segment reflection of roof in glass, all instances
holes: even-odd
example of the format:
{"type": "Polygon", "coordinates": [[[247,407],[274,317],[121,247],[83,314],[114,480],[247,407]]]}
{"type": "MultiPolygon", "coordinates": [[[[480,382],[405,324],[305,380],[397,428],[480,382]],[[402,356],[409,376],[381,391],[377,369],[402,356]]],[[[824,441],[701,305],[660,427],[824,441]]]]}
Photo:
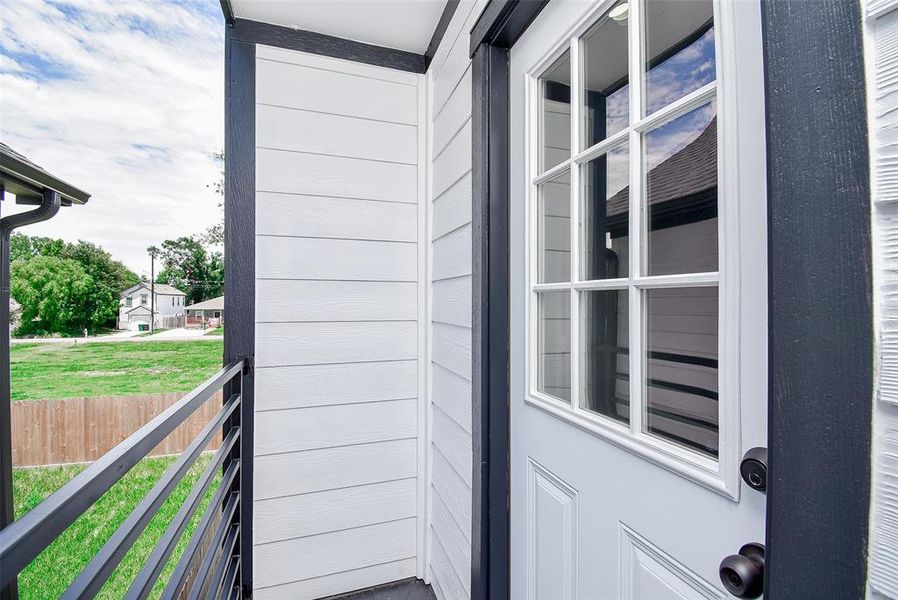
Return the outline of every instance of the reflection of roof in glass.
{"type": "MultiPolygon", "coordinates": [[[[710,190],[717,186],[717,133],[715,116],[698,137],[678,152],[662,162],[649,172],[649,195],[647,204],[651,206],[710,190]]],[[[608,199],[606,215],[616,215],[628,211],[629,195],[629,185],[608,199]]]]}

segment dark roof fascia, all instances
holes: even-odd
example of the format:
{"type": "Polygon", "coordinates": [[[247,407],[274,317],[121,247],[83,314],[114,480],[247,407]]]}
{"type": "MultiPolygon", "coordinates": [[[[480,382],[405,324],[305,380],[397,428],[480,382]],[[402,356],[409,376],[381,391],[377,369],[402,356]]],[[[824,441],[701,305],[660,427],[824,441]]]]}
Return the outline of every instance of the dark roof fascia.
{"type": "Polygon", "coordinates": [[[22,186],[33,189],[37,193],[41,193],[45,188],[59,192],[63,205],[69,205],[73,203],[84,204],[89,200],[90,194],[54,176],[24,157],[5,147],[0,146],[0,176],[4,179],[8,178],[22,186]]]}
{"type": "Polygon", "coordinates": [[[510,48],[550,0],[490,0],[478,19],[471,31],[470,40],[470,56],[473,57],[477,48],[484,43],[503,48],[510,48]]]}
{"type": "Polygon", "coordinates": [[[235,29],[234,39],[246,42],[263,44],[379,66],[417,73],[426,73],[435,54],[439,47],[459,4],[460,0],[448,0],[436,25],[424,55],[365,43],[314,32],[283,26],[236,18],[230,0],[220,0],[223,15],[227,24],[235,29]]]}
{"type": "Polygon", "coordinates": [[[231,5],[230,0],[220,0],[220,4],[225,21],[228,25],[233,26],[235,22],[235,15],[233,9],[231,5]]]}
{"type": "Polygon", "coordinates": [[[421,74],[426,72],[424,55],[355,41],[319,33],[266,23],[236,18],[232,27],[232,40],[242,42],[266,45],[325,56],[409,72],[421,74]]]}
{"type": "Polygon", "coordinates": [[[435,28],[432,36],[424,55],[425,59],[425,72],[427,71],[439,47],[459,4],[459,0],[447,0],[446,4],[439,20],[435,28]]]}

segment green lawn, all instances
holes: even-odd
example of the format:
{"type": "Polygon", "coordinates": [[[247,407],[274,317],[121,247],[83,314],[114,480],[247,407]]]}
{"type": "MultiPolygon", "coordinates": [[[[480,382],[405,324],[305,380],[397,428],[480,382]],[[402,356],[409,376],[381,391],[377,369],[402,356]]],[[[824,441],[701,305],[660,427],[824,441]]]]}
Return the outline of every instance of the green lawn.
{"type": "Polygon", "coordinates": [[[162,392],[184,392],[189,391],[219,369],[222,364],[223,345],[221,340],[201,340],[197,341],[154,341],[68,344],[38,343],[13,345],[11,351],[11,400],[28,400],[147,394],[162,392]]]}
{"type": "MultiPolygon", "coordinates": [[[[43,600],[58,598],[175,459],[175,457],[145,458],[117,483],[19,575],[19,592],[22,600],[43,600]]],[[[121,599],[135,577],[212,456],[208,454],[202,456],[179,484],[121,562],[97,597],[105,599],[121,599]]],[[[20,517],[86,467],[82,465],[62,466],[14,470],[15,505],[16,517],[20,517]]],[[[216,479],[197,511],[159,579],[151,597],[158,598],[218,484],[216,479]]]]}
{"type": "Polygon", "coordinates": [[[224,328],[223,326],[221,327],[217,327],[206,332],[204,335],[214,335],[219,336],[224,335],[224,328]]]}

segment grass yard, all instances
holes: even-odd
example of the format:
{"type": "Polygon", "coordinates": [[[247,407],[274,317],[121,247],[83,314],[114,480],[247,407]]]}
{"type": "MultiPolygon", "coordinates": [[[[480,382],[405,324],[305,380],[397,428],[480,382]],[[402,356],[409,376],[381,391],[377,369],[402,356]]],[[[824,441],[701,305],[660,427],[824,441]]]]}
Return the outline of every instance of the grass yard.
{"type": "Polygon", "coordinates": [[[219,336],[224,335],[224,328],[223,326],[221,327],[217,327],[206,332],[204,335],[212,335],[219,336]]]}
{"type": "MultiPolygon", "coordinates": [[[[173,462],[175,457],[145,458],[119,481],[19,575],[19,592],[22,600],[45,600],[59,597],[67,587],[173,462]]],[[[104,599],[118,599],[124,597],[128,588],[205,467],[211,459],[211,454],[201,456],[160,509],[114,572],[97,597],[104,599]]],[[[46,497],[84,469],[84,465],[61,466],[18,469],[14,471],[15,509],[17,519],[46,497]]],[[[208,503],[218,481],[218,476],[197,511],[159,579],[151,597],[158,598],[208,503]]]]}
{"type": "Polygon", "coordinates": [[[16,344],[11,347],[11,395],[13,401],[86,397],[150,394],[162,392],[187,392],[218,370],[222,364],[223,344],[221,340],[200,340],[196,341],[95,342],[72,345],[51,343],[16,344]]]}

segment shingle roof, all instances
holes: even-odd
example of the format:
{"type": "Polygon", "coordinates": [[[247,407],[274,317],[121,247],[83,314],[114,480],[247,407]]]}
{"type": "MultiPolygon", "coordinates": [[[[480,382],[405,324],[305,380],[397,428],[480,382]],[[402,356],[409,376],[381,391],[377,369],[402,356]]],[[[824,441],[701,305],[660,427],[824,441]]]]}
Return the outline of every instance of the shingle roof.
{"type": "MultiPolygon", "coordinates": [[[[648,201],[649,206],[688,196],[717,187],[717,137],[716,118],[714,118],[697,138],[678,152],[662,162],[650,171],[649,176],[650,185],[648,201]]],[[[607,216],[622,214],[628,210],[629,194],[629,185],[607,200],[607,216]]]]}
{"type": "Polygon", "coordinates": [[[61,196],[62,204],[67,205],[74,203],[82,204],[88,201],[90,194],[56,177],[20,153],[0,141],[0,183],[3,189],[15,195],[17,203],[28,204],[35,204],[40,203],[44,189],[56,190],[61,196]]]}
{"type": "MultiPolygon", "coordinates": [[[[161,283],[156,283],[154,286],[156,295],[166,295],[185,296],[185,293],[170,285],[161,283]]],[[[150,288],[150,283],[142,282],[120,293],[120,297],[124,297],[130,295],[135,291],[141,288],[146,288],[149,292],[150,288]]]]}
{"type": "Polygon", "coordinates": [[[184,307],[188,310],[224,310],[223,295],[215,298],[210,299],[191,305],[184,307]]]}

